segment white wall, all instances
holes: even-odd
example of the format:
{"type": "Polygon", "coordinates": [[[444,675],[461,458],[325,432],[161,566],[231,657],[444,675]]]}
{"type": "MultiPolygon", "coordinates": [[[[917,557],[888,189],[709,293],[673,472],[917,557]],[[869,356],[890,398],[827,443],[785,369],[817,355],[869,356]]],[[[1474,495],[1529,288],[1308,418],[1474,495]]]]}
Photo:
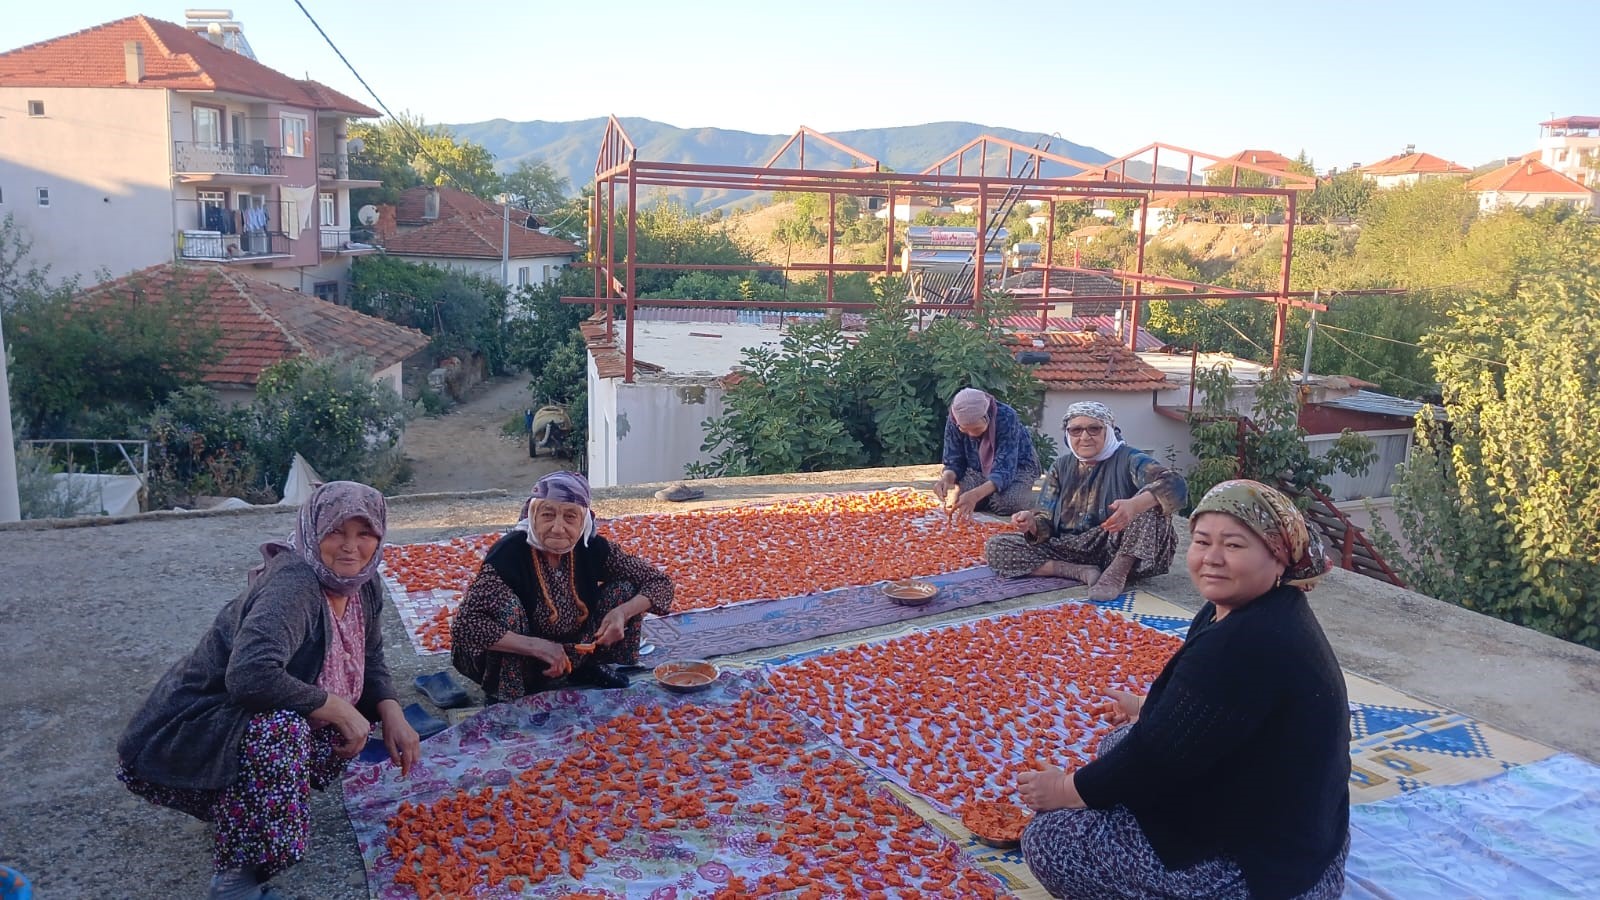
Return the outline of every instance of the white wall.
{"type": "Polygon", "coordinates": [[[1594,193],[1581,197],[1571,194],[1553,194],[1486,191],[1479,194],[1480,208],[1484,211],[1515,207],[1528,208],[1536,208],[1548,203],[1571,205],[1578,209],[1587,209],[1594,205],[1594,193]]]}
{"type": "MultiPolygon", "coordinates": [[[[395,254],[410,263],[432,265],[442,268],[483,277],[496,282],[501,280],[501,260],[443,257],[429,257],[395,254]]],[[[530,257],[509,259],[506,286],[514,291],[518,286],[519,267],[530,267],[530,285],[537,286],[544,283],[544,266],[550,266],[552,280],[561,269],[572,262],[572,258],[565,256],[530,257]]]]}
{"type": "Polygon", "coordinates": [[[588,437],[587,465],[589,481],[596,487],[608,487],[618,484],[616,476],[616,443],[613,435],[617,401],[617,387],[621,380],[616,378],[599,379],[592,355],[587,355],[588,437]]]}
{"type": "Polygon", "coordinates": [[[374,374],[374,381],[381,384],[386,384],[399,396],[403,396],[403,361],[398,361],[374,374]]]}
{"type": "Polygon", "coordinates": [[[174,233],[169,92],[157,89],[0,87],[0,217],[11,212],[33,242],[32,262],[49,265],[52,280],[75,276],[90,284],[99,269],[114,277],[174,258],[174,233]],[[29,100],[44,101],[44,117],[28,116],[29,100]],[[50,206],[38,207],[37,188],[49,188],[50,206]]]}
{"type": "Polygon", "coordinates": [[[678,480],[684,477],[687,463],[707,460],[710,456],[700,450],[705,434],[704,421],[723,414],[725,390],[712,379],[691,383],[653,382],[641,379],[630,385],[615,379],[617,400],[614,428],[616,484],[634,484],[678,480]]]}

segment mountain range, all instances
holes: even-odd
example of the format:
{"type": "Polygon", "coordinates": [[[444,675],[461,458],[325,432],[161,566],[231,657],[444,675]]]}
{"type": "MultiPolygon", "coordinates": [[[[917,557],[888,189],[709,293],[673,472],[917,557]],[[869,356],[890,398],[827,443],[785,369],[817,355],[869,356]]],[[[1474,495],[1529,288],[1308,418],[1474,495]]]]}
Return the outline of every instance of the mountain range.
{"type": "MultiPolygon", "coordinates": [[[[547,163],[560,175],[568,179],[574,193],[592,181],[596,157],[607,125],[606,117],[564,122],[494,120],[446,126],[458,137],[482,145],[496,156],[496,167],[504,172],[524,160],[547,163]]],[[[789,135],[760,134],[719,128],[681,128],[643,118],[618,119],[636,146],[640,160],[748,166],[761,165],[789,139],[789,135]]],[[[962,122],[939,122],[919,125],[845,131],[829,134],[836,140],[876,158],[893,171],[919,172],[977,137],[987,134],[1034,147],[1043,134],[962,122]]],[[[749,195],[724,191],[685,191],[679,197],[701,212],[739,203],[749,195]]],[[[1054,137],[1048,149],[1053,154],[1098,164],[1114,158],[1103,150],[1054,137]]],[[[823,166],[848,164],[847,156],[808,140],[808,162],[823,154],[823,166]]],[[[1042,174],[1053,178],[1072,175],[1073,169],[1047,161],[1042,174]]],[[[1003,171],[1006,164],[1004,150],[990,150],[990,172],[1003,171]]],[[[1148,165],[1129,164],[1129,176],[1142,177],[1148,172],[1148,165]]]]}

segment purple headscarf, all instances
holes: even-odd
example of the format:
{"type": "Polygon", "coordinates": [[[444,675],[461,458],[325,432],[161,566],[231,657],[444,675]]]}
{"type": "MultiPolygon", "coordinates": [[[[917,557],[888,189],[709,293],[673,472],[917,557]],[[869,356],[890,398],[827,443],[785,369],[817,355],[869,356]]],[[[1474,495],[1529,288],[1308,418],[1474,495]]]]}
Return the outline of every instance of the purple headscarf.
{"type": "Polygon", "coordinates": [[[536,502],[545,501],[577,504],[584,508],[586,518],[581,542],[586,546],[595,529],[591,507],[591,490],[586,478],[581,474],[568,471],[552,472],[539,480],[522,507],[520,518],[514,529],[525,533],[529,544],[536,549],[545,550],[539,543],[531,527],[531,518],[536,502]]]}
{"type": "Polygon", "coordinates": [[[350,481],[335,481],[321,484],[299,509],[297,525],[285,541],[269,542],[261,545],[262,563],[250,571],[250,581],[254,581],[274,557],[284,552],[293,552],[312,567],[320,583],[325,589],[346,596],[351,595],[374,576],[382,557],[382,541],[386,531],[386,503],[382,494],[370,486],[350,481]],[[379,546],[364,568],[355,576],[345,577],[338,575],[322,561],[320,551],[320,541],[352,518],[364,518],[379,536],[379,546]]]}

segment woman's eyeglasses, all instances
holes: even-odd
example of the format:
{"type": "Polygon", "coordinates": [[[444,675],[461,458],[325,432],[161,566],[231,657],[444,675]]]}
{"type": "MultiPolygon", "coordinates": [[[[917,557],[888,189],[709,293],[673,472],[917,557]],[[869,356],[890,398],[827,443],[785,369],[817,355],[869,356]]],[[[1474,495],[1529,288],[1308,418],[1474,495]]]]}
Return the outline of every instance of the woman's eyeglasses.
{"type": "Polygon", "coordinates": [[[1071,437],[1080,437],[1085,435],[1094,436],[1099,436],[1105,432],[1104,426],[1074,426],[1066,428],[1066,433],[1071,437]]]}

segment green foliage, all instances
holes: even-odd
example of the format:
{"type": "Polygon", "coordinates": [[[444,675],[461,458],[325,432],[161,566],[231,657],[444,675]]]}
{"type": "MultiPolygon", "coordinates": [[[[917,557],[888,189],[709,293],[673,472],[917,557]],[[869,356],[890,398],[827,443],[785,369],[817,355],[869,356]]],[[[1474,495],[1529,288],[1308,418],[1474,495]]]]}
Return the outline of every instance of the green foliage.
{"type": "Polygon", "coordinates": [[[49,451],[25,444],[17,447],[15,460],[20,519],[67,518],[86,515],[101,515],[106,512],[100,508],[98,491],[88,483],[69,479],[58,482],[54,475],[70,472],[67,468],[54,462],[49,451]]]}
{"type": "Polygon", "coordinates": [[[276,363],[262,373],[253,410],[260,430],[255,452],[267,484],[281,484],[291,464],[293,453],[299,452],[324,478],[360,481],[384,491],[403,479],[404,469],[399,442],[406,419],[405,403],[388,385],[373,382],[371,366],[364,361],[296,359],[276,363]]]}
{"type": "Polygon", "coordinates": [[[512,195],[522,207],[547,218],[566,204],[572,192],[571,185],[567,178],[558,174],[548,163],[522,159],[516,166],[501,176],[501,190],[512,195]]]}
{"type": "Polygon", "coordinates": [[[1350,170],[1318,181],[1316,188],[1307,195],[1302,195],[1297,204],[1297,209],[1301,222],[1328,224],[1338,221],[1351,221],[1362,217],[1376,192],[1375,186],[1358,171],[1350,170]]]}
{"type": "Polygon", "coordinates": [[[1600,505],[1600,438],[1600,371],[1593,363],[1600,355],[1600,237],[1594,226],[1575,219],[1554,224],[1542,249],[1526,263],[1520,280],[1503,291],[1478,293],[1456,300],[1446,311],[1448,325],[1429,338],[1450,419],[1448,431],[1427,420],[1418,423],[1419,445],[1396,487],[1396,512],[1411,551],[1401,555],[1392,536],[1380,533],[1380,546],[1416,590],[1590,646],[1600,648],[1600,520],[1593,514],[1600,505]]]}
{"type": "MultiPolygon", "coordinates": [[[[692,478],[926,463],[939,457],[947,400],[966,385],[989,391],[1027,417],[1036,417],[1041,388],[1007,351],[992,320],[944,318],[918,333],[912,331],[904,302],[904,283],[896,277],[875,282],[876,305],[858,342],[849,343],[835,320],[791,325],[778,349],[756,348],[745,351],[743,379],[728,392],[724,416],[709,420],[703,450],[714,455],[710,462],[687,467],[692,478]]],[[[995,297],[992,315],[1003,315],[1005,304],[995,297]]]]}
{"type": "Polygon", "coordinates": [[[1313,456],[1305,443],[1306,432],[1298,424],[1297,388],[1285,369],[1272,369],[1258,385],[1249,423],[1241,423],[1230,402],[1237,385],[1227,366],[1219,365],[1196,374],[1196,387],[1202,402],[1190,413],[1191,449],[1197,460],[1188,475],[1191,501],[1198,501],[1213,485],[1231,478],[1248,478],[1272,485],[1282,485],[1296,495],[1307,486],[1326,493],[1330,490],[1323,479],[1336,472],[1352,475],[1364,474],[1377,457],[1371,440],[1346,428],[1325,456],[1313,456]]]}
{"type": "Polygon", "coordinates": [[[357,175],[383,181],[382,188],[354,191],[352,203],[394,203],[403,190],[422,185],[449,185],[485,199],[501,191],[501,179],[494,169],[494,155],[479,144],[456,138],[449,128],[441,125],[428,125],[422,117],[403,112],[397,119],[386,119],[373,123],[352,123],[348,134],[363,141],[357,175]]]}
{"type": "Polygon", "coordinates": [[[152,414],[147,425],[150,444],[149,507],[155,509],[192,505],[199,496],[236,496],[254,503],[273,502],[277,497],[276,486],[265,479],[258,457],[261,442],[258,419],[251,407],[226,407],[208,388],[193,386],[174,393],[152,414]]]}
{"type": "Polygon", "coordinates": [[[508,325],[507,347],[512,366],[531,373],[530,390],[531,404],[535,407],[549,403],[565,404],[573,426],[560,452],[581,469],[587,462],[587,350],[578,325],[590,311],[589,307],[560,303],[560,296],[583,296],[593,288],[590,273],[567,270],[551,284],[522,290],[516,298],[517,314],[508,325]]]}
{"type": "Polygon", "coordinates": [[[136,282],[127,289],[86,303],[75,297],[71,285],[41,291],[30,287],[9,298],[4,306],[6,336],[10,342],[12,403],[26,425],[25,436],[124,438],[134,434],[137,423],[171,393],[188,384],[198,383],[206,366],[219,358],[217,327],[202,316],[203,290],[192,294],[169,288],[154,293],[136,282]]]}
{"type": "Polygon", "coordinates": [[[503,327],[507,301],[505,289],[493,280],[428,265],[417,265],[392,256],[375,255],[356,258],[352,265],[351,307],[358,311],[421,330],[432,338],[430,349],[435,359],[482,354],[491,373],[500,374],[507,370],[507,355],[503,327]]]}

